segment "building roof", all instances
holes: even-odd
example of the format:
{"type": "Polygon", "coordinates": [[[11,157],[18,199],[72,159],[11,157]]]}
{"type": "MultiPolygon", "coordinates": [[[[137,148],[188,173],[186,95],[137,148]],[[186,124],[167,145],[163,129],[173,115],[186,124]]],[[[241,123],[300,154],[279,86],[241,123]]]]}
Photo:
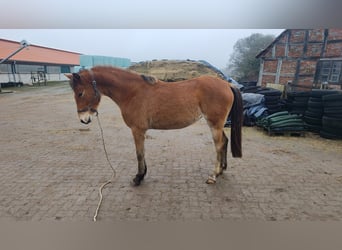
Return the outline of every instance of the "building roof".
{"type": "MultiPolygon", "coordinates": [[[[31,45],[26,48],[22,50],[9,59],[9,61],[13,61],[31,63],[55,64],[62,65],[69,65],[71,66],[80,65],[80,53],[71,52],[57,49],[51,48],[35,45],[31,45]]],[[[2,39],[0,39],[0,60],[5,58],[20,48],[20,42],[13,41],[2,39]]]]}
{"type": "Polygon", "coordinates": [[[275,45],[274,44],[278,42],[288,30],[287,28],[286,30],[285,30],[272,41],[272,43],[271,43],[263,50],[256,55],[256,59],[257,58],[264,56],[270,49],[273,49],[271,48],[275,45]]]}

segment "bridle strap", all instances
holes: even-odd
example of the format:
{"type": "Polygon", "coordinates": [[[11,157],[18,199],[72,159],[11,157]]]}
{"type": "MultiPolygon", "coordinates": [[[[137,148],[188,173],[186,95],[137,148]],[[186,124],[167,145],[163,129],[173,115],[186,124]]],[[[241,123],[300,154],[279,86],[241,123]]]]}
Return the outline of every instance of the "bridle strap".
{"type": "MultiPolygon", "coordinates": [[[[97,84],[95,79],[93,71],[90,69],[88,70],[90,75],[92,79],[92,83],[91,81],[95,94],[94,98],[98,98],[100,95],[100,93],[97,88],[97,84]]],[[[96,116],[98,116],[98,112],[97,110],[92,108],[89,106],[83,109],[77,110],[78,113],[82,113],[85,112],[90,111],[94,113],[95,113],[96,116]]]]}
{"type": "Polygon", "coordinates": [[[94,89],[95,93],[95,97],[98,97],[100,95],[98,89],[97,90],[97,85],[94,75],[93,71],[90,69],[88,70],[90,75],[92,79],[92,85],[94,89]]]}
{"type": "Polygon", "coordinates": [[[95,109],[88,107],[86,107],[86,108],[78,110],[77,109],[77,113],[81,113],[85,112],[90,111],[94,113],[95,113],[96,117],[98,115],[98,111],[95,109]]]}

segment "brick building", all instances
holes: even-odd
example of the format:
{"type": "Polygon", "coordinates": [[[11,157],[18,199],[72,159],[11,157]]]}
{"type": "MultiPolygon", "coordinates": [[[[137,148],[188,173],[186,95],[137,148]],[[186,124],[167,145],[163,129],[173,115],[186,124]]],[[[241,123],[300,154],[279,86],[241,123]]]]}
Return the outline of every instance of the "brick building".
{"type": "Polygon", "coordinates": [[[261,63],[258,82],[258,85],[265,85],[268,83],[284,84],[291,82],[292,87],[299,90],[309,90],[321,86],[321,83],[328,83],[330,87],[342,89],[342,29],[288,29],[283,32],[265,49],[259,53],[256,57],[261,59],[261,63]]]}

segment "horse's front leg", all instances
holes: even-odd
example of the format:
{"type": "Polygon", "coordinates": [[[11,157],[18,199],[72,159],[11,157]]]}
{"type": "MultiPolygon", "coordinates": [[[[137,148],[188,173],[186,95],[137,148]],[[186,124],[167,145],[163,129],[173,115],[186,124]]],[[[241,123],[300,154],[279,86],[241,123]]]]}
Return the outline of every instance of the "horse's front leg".
{"type": "Polygon", "coordinates": [[[147,170],[146,161],[145,163],[144,149],[145,131],[137,129],[132,129],[132,131],[135,143],[136,148],[136,152],[138,163],[138,172],[133,180],[134,185],[138,186],[144,178],[146,174],[147,170]]]}

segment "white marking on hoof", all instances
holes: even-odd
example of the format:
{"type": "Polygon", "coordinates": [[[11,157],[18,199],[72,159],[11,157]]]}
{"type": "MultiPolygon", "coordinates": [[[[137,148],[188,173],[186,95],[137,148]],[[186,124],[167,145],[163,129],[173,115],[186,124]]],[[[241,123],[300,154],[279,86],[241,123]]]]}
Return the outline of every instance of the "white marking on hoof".
{"type": "Polygon", "coordinates": [[[209,176],[206,182],[208,184],[215,184],[216,182],[216,177],[214,176],[209,176]]]}

